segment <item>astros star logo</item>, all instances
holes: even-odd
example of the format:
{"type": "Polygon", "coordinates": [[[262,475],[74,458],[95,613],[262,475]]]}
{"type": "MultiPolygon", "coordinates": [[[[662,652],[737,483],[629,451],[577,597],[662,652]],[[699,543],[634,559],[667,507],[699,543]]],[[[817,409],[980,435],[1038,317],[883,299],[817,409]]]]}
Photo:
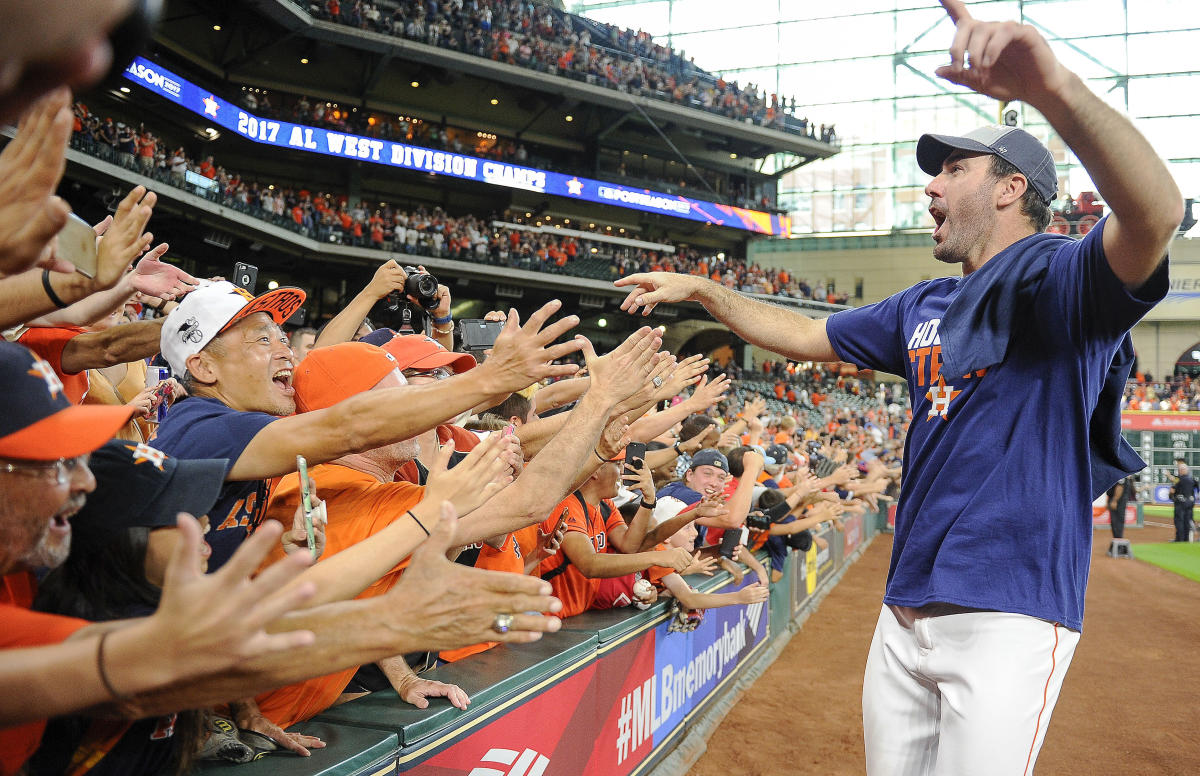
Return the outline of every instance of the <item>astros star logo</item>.
{"type": "Polygon", "coordinates": [[[570,194],[574,196],[582,196],[583,183],[576,178],[573,178],[565,183],[566,186],[570,194]]]}
{"type": "Polygon", "coordinates": [[[204,106],[204,113],[213,117],[216,118],[219,105],[211,94],[203,99],[204,106]]]}
{"type": "Polygon", "coordinates": [[[148,462],[161,472],[167,456],[164,452],[140,442],[138,445],[125,445],[126,448],[132,451],[135,465],[148,462]]]}
{"type": "Polygon", "coordinates": [[[35,357],[33,367],[26,372],[32,376],[39,377],[44,381],[49,392],[52,398],[57,398],[59,393],[63,391],[63,384],[53,369],[46,361],[35,357]]]}
{"type": "Polygon", "coordinates": [[[938,384],[930,387],[924,396],[932,403],[928,412],[927,421],[936,416],[946,419],[951,403],[961,392],[952,386],[947,386],[943,377],[939,377],[938,384]]]}

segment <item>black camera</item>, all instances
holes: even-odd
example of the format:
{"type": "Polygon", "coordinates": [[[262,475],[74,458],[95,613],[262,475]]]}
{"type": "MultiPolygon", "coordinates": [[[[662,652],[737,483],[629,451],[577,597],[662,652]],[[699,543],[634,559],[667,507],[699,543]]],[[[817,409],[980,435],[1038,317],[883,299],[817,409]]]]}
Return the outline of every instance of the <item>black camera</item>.
{"type": "Polygon", "coordinates": [[[417,268],[405,265],[404,270],[407,275],[404,292],[406,296],[413,298],[423,309],[432,310],[436,308],[438,303],[438,280],[430,274],[418,272],[417,268]]]}
{"type": "Polygon", "coordinates": [[[745,521],[746,526],[753,530],[764,531],[769,530],[772,521],[762,510],[756,510],[747,514],[745,521]]]}
{"type": "Polygon", "coordinates": [[[424,310],[431,311],[437,307],[438,301],[438,282],[437,278],[427,273],[422,273],[412,266],[404,266],[403,269],[407,276],[403,296],[398,292],[394,291],[388,294],[387,310],[391,312],[397,312],[408,298],[412,298],[424,310]]]}
{"type": "Polygon", "coordinates": [[[791,506],[784,500],[766,509],[758,509],[750,512],[747,516],[745,523],[750,528],[762,531],[768,530],[772,524],[777,523],[786,518],[791,510],[791,506]]]}

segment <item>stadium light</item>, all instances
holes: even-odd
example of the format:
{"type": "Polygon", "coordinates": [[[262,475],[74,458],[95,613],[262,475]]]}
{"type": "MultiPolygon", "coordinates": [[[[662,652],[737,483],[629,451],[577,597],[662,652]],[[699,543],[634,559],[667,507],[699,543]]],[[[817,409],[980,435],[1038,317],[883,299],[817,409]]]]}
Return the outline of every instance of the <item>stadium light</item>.
{"type": "Polygon", "coordinates": [[[216,24],[212,26],[213,31],[221,31],[222,27],[218,24],[216,24]]]}
{"type": "Polygon", "coordinates": [[[490,104],[494,106],[498,105],[499,101],[497,98],[493,98],[490,100],[490,104]]]}
{"type": "Polygon", "coordinates": [[[570,122],[572,122],[574,117],[572,117],[574,116],[569,114],[565,116],[565,121],[570,122]]]}
{"type": "Polygon", "coordinates": [[[597,319],[597,326],[601,328],[605,328],[607,326],[607,322],[606,318],[600,317],[602,318],[597,319]]]}
{"type": "Polygon", "coordinates": [[[413,80],[409,85],[413,88],[419,88],[420,84],[418,80],[413,80]]]}
{"type": "Polygon", "coordinates": [[[307,57],[303,57],[299,60],[301,64],[307,64],[309,63],[309,59],[307,57]]]}

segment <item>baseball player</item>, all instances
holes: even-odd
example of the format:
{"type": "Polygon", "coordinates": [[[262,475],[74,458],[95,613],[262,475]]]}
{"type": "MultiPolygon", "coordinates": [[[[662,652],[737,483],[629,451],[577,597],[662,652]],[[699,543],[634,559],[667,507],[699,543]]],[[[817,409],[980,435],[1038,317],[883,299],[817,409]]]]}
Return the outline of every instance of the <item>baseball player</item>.
{"type": "Polygon", "coordinates": [[[923,135],[917,146],[918,164],[933,178],[925,189],[934,221],[934,258],[961,266],[962,277],[927,280],[885,300],[818,320],[750,299],[701,278],[669,273],[634,274],[616,282],[632,289],[621,307],[646,314],[659,304],[694,299],[745,340],[794,360],[843,361],[907,377],[913,412],[887,588],[865,671],[863,704],[868,774],[1030,774],[1081,629],[1092,537],[1091,501],[1119,479],[1145,465],[1119,437],[1118,399],[1134,355],[1127,331],[1168,292],[1166,248],[1182,217],[1182,199],[1164,164],[1137,130],[1065,68],[1033,26],[974,20],[961,0],[941,0],[957,28],[948,63],[936,75],[999,100],[1021,100],[1044,115],[1086,168],[1112,212],[1081,240],[1044,234],[1058,186],[1054,160],[1036,138],[1014,127],[985,127],[961,137],[923,135]]]}

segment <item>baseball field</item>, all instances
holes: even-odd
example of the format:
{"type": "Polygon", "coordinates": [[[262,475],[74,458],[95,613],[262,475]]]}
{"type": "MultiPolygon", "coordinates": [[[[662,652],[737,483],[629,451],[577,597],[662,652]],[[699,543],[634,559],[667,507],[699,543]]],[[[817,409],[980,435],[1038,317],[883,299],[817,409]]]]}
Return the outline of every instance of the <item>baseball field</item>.
{"type": "MultiPolygon", "coordinates": [[[[1096,531],[1083,635],[1037,762],[1037,773],[1058,776],[1113,774],[1192,776],[1200,772],[1200,737],[1195,731],[1196,696],[1200,685],[1200,661],[1195,658],[1200,639],[1200,583],[1169,569],[1162,556],[1181,556],[1183,565],[1195,572],[1200,565],[1200,544],[1169,546],[1174,530],[1159,524],[1125,531],[1134,546],[1135,560],[1107,558],[1108,532],[1096,531]],[[1142,555],[1160,562],[1163,568],[1141,559],[1142,555]]],[[[709,741],[707,751],[689,772],[695,776],[761,775],[815,773],[824,776],[860,775],[864,771],[861,714],[862,673],[881,600],[891,547],[890,534],[876,539],[786,647],[781,656],[745,694],[709,741]]]]}

